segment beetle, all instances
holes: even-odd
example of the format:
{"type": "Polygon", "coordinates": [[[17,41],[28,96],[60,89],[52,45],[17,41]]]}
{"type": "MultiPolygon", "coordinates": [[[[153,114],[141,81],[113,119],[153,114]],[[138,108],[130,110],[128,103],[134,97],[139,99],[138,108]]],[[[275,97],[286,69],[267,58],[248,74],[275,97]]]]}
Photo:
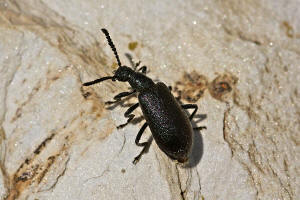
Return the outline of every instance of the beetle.
{"type": "MultiPolygon", "coordinates": [[[[140,107],[146,121],[142,126],[137,135],[135,140],[135,144],[144,148],[139,155],[134,158],[133,164],[137,163],[145,152],[146,147],[148,146],[150,141],[141,143],[140,139],[145,129],[149,126],[153,137],[158,146],[168,157],[181,163],[186,163],[189,159],[193,144],[193,130],[191,123],[191,121],[197,111],[198,107],[196,104],[180,104],[171,93],[171,88],[166,86],[163,82],[154,83],[153,80],[146,76],[147,67],[143,66],[139,68],[140,61],[132,68],[126,66],[121,64],[116,48],[107,30],[105,29],[101,29],[105,36],[114,54],[117,61],[118,67],[113,76],[108,76],[88,82],[82,84],[85,86],[89,86],[109,79],[113,81],[128,82],[133,90],[126,92],[121,92],[114,97],[114,101],[109,101],[105,104],[113,104],[119,102],[123,98],[134,94],[138,94],[138,103],[134,104],[125,112],[124,116],[128,118],[126,123],[120,125],[116,128],[122,128],[128,124],[135,117],[132,113],[136,108],[140,107]],[[194,109],[191,115],[189,117],[184,109],[194,109]]],[[[203,127],[197,127],[193,129],[202,129],[203,127]]]]}

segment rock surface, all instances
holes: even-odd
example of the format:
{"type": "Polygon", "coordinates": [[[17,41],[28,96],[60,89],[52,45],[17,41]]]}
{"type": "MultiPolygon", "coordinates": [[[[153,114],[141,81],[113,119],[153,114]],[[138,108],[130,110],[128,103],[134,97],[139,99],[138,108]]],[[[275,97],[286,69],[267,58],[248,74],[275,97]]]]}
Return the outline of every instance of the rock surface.
{"type": "MultiPolygon", "coordinates": [[[[25,1],[4,0],[0,2],[0,191],[1,199],[178,199],[300,199],[300,42],[300,0],[226,1],[132,1],[29,0],[25,1]],[[134,144],[135,137],[142,123],[140,118],[121,130],[115,127],[126,120],[123,115],[129,105],[137,101],[133,97],[112,109],[108,109],[104,102],[112,99],[114,95],[128,90],[128,85],[109,81],[90,87],[81,87],[82,83],[104,76],[111,75],[116,68],[116,61],[100,29],[104,27],[108,29],[124,64],[130,65],[123,53],[130,53],[136,61],[141,60],[149,69],[148,75],[155,80],[160,80],[173,87],[175,96],[180,95],[183,103],[198,103],[198,118],[193,121],[193,126],[206,126],[207,130],[195,131],[193,152],[189,166],[181,167],[166,157],[153,142],[150,148],[137,165],[133,165],[132,160],[142,149],[134,144]]],[[[151,134],[148,128],[141,140],[147,140],[151,134]]],[[[141,115],[139,108],[134,114],[141,115]]]]}

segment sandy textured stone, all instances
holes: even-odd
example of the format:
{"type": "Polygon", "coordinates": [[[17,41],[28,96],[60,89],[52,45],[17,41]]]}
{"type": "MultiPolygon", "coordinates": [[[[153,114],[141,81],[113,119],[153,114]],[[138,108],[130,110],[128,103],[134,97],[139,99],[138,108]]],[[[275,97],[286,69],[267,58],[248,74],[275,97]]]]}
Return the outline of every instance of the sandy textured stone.
{"type": "MultiPolygon", "coordinates": [[[[296,0],[286,1],[282,0],[246,1],[231,0],[223,1],[87,1],[71,0],[47,1],[35,0],[21,1],[0,1],[0,192],[1,199],[176,199],[300,199],[300,113],[300,2],[296,0]],[[160,80],[173,87],[175,96],[180,95],[183,103],[197,103],[199,116],[193,122],[193,126],[206,126],[207,130],[195,131],[193,152],[189,166],[181,167],[166,157],[153,141],[149,151],[136,166],[131,161],[142,150],[133,143],[142,123],[140,119],[120,130],[115,127],[127,120],[122,116],[130,104],[137,101],[133,98],[112,109],[108,109],[104,103],[120,92],[128,90],[128,85],[107,81],[97,85],[83,88],[81,83],[112,74],[116,67],[116,62],[104,36],[99,30],[104,27],[108,29],[124,64],[130,64],[123,53],[130,53],[136,61],[141,60],[149,69],[148,75],[156,81],[160,80]]],[[[148,128],[142,140],[147,140],[151,134],[148,128]]],[[[134,114],[141,115],[139,108],[134,114]]]]}

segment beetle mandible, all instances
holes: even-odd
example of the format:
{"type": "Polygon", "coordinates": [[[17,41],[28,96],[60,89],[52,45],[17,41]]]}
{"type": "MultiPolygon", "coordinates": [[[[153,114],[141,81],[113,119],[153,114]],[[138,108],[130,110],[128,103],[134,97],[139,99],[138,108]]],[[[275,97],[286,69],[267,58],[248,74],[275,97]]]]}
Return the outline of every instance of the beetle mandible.
{"type": "MultiPolygon", "coordinates": [[[[134,94],[138,94],[138,102],[132,106],[125,112],[124,116],[128,118],[126,123],[120,125],[116,128],[121,128],[125,126],[134,118],[133,111],[140,106],[144,117],[146,121],[139,131],[136,137],[135,142],[137,146],[142,146],[143,148],[139,155],[135,157],[133,163],[136,164],[144,153],[146,148],[149,144],[149,141],[140,143],[140,139],[147,126],[149,126],[153,137],[158,146],[168,157],[181,163],[187,162],[191,153],[193,142],[193,130],[190,120],[191,121],[197,111],[198,107],[196,104],[184,104],[180,105],[178,101],[174,97],[168,87],[163,82],[154,83],[150,78],[146,76],[147,67],[143,66],[139,68],[140,61],[133,68],[133,69],[121,64],[117,51],[106,29],[101,29],[105,36],[114,54],[118,64],[118,69],[115,71],[113,76],[108,76],[88,82],[82,84],[85,86],[89,86],[107,80],[126,82],[130,84],[132,91],[122,92],[115,96],[113,101],[106,102],[106,104],[111,104],[119,102],[124,97],[134,94]],[[188,116],[184,109],[194,109],[192,113],[188,118],[188,116]]],[[[202,127],[197,127],[193,129],[201,129],[202,127]]]]}

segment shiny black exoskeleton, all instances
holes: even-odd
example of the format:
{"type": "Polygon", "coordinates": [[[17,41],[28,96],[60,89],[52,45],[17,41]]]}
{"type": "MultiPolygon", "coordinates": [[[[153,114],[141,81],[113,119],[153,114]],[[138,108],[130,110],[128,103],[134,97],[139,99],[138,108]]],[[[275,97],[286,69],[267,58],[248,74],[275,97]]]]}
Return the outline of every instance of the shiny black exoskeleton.
{"type": "Polygon", "coordinates": [[[161,150],[167,154],[172,159],[182,163],[186,162],[189,158],[193,143],[193,129],[190,121],[195,114],[198,108],[196,104],[190,104],[180,105],[171,93],[169,88],[162,82],[155,83],[145,75],[147,70],[146,66],[137,69],[140,63],[136,64],[133,69],[126,66],[122,66],[115,47],[106,29],[102,29],[102,31],[105,35],[110,46],[115,55],[119,67],[116,71],[113,76],[108,76],[89,82],[83,84],[83,86],[88,86],[110,79],[113,81],[118,81],[127,82],[131,85],[132,91],[127,92],[123,92],[115,96],[113,101],[106,102],[106,104],[112,104],[120,101],[122,97],[125,97],[137,93],[139,102],[130,107],[125,113],[124,116],[128,118],[126,123],[117,127],[121,128],[127,125],[134,117],[132,113],[139,105],[142,109],[143,115],[146,121],[138,133],[135,141],[136,145],[144,147],[140,154],[134,159],[133,163],[136,164],[141,157],[149,143],[147,142],[140,143],[139,141],[146,127],[149,126],[154,139],[161,150]],[[193,113],[188,117],[184,109],[194,109],[193,113]]]}

